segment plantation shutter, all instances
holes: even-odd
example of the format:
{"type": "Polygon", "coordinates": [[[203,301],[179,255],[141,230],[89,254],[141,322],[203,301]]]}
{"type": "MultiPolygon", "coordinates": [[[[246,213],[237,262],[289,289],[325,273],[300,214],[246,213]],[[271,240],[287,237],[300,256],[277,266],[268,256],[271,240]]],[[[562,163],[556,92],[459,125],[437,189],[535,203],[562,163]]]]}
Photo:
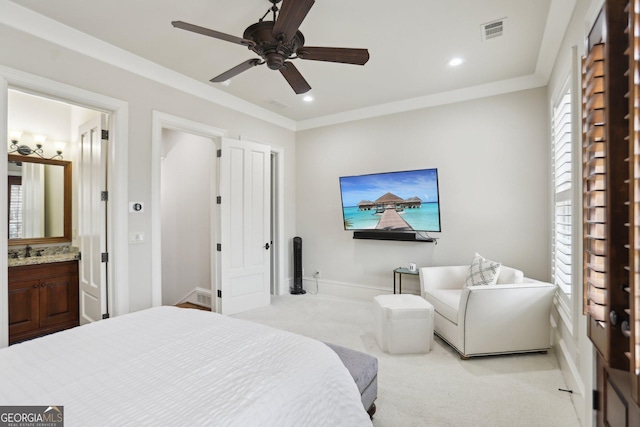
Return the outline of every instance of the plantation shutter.
{"type": "Polygon", "coordinates": [[[552,250],[552,279],[567,295],[571,295],[572,267],[572,207],[573,203],[572,190],[572,133],[571,110],[571,92],[568,84],[553,109],[552,124],[552,150],[554,213],[552,228],[553,237],[552,250]]]}

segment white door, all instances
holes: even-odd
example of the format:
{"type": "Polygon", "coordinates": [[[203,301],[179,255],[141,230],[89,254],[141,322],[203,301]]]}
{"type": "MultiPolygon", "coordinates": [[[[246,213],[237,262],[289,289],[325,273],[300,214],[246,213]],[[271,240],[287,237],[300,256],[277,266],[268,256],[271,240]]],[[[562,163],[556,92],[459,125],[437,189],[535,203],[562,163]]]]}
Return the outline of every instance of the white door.
{"type": "Polygon", "coordinates": [[[106,181],[107,173],[106,156],[108,140],[103,137],[103,130],[106,126],[106,116],[102,114],[80,127],[80,138],[78,162],[79,171],[78,175],[78,234],[81,259],[79,267],[80,297],[80,324],[90,323],[101,319],[108,314],[107,299],[107,257],[103,263],[103,256],[108,257],[106,239],[106,220],[107,204],[106,181]]]}
{"type": "Polygon", "coordinates": [[[268,305],[270,304],[270,207],[270,147],[262,144],[223,138],[221,146],[220,169],[220,200],[221,226],[219,251],[220,256],[219,311],[223,314],[232,314],[268,305]]]}

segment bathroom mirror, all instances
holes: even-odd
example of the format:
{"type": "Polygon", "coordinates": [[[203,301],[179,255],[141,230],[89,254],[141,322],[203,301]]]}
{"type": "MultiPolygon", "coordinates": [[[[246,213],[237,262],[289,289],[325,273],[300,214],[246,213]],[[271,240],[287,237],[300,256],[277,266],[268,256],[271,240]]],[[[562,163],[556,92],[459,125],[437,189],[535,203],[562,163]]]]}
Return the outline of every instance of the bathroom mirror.
{"type": "Polygon", "coordinates": [[[60,160],[51,160],[15,155],[8,155],[8,215],[9,245],[18,245],[65,242],[71,242],[71,162],[60,160]]]}

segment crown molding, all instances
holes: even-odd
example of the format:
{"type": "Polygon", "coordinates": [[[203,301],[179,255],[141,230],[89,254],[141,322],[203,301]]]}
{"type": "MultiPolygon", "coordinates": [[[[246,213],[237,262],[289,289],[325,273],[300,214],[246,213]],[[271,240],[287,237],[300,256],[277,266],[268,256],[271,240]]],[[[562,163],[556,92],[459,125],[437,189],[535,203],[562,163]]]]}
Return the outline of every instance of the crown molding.
{"type": "Polygon", "coordinates": [[[7,0],[0,0],[0,23],[58,45],[109,64],[206,100],[279,126],[289,130],[296,131],[296,122],[292,120],[188,77],[91,36],[7,0]]]}
{"type": "MultiPolygon", "coordinates": [[[[503,94],[546,86],[553,70],[556,59],[578,0],[551,0],[544,31],[534,73],[529,75],[446,92],[442,92],[419,97],[335,114],[297,122],[297,131],[305,130],[353,121],[416,110],[503,94]]],[[[596,2],[604,0],[592,0],[596,2]]]]}
{"type": "Polygon", "coordinates": [[[541,75],[532,74],[527,76],[505,80],[424,96],[360,109],[298,122],[297,131],[305,130],[371,118],[456,103],[530,89],[546,86],[548,80],[541,75]]]}
{"type": "MultiPolygon", "coordinates": [[[[183,75],[74,29],[7,0],[0,0],[0,23],[69,49],[187,93],[289,130],[296,131],[309,129],[443,105],[545,86],[549,79],[577,0],[551,0],[548,16],[534,73],[524,76],[486,84],[358,109],[301,121],[295,121],[183,75]]],[[[593,0],[594,4],[603,0],[593,0]]]]}

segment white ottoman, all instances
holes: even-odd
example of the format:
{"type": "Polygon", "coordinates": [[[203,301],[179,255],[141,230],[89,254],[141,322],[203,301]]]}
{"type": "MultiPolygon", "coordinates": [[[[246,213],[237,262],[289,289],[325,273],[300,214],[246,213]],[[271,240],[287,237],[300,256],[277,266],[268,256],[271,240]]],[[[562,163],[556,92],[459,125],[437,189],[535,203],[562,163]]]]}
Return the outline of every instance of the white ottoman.
{"type": "Polygon", "coordinates": [[[420,296],[409,294],[391,294],[389,295],[381,295],[374,297],[374,312],[375,334],[378,344],[383,351],[392,354],[404,354],[427,353],[433,348],[433,330],[434,306],[420,296]]]}

